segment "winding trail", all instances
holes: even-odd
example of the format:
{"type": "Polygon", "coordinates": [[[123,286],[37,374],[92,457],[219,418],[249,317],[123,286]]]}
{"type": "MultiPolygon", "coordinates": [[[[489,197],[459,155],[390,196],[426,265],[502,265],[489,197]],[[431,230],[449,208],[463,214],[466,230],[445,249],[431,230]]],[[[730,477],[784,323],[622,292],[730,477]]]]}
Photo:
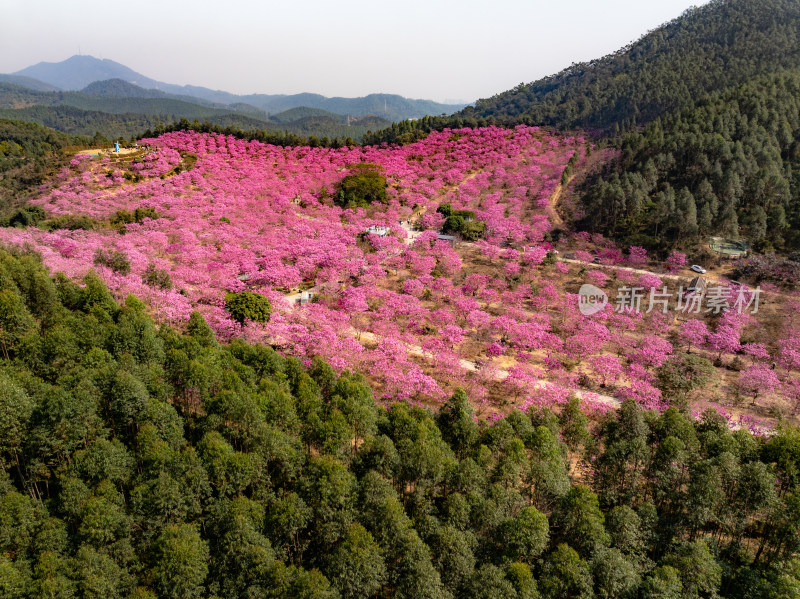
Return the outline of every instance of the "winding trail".
{"type": "Polygon", "coordinates": [[[698,275],[694,273],[688,275],[663,273],[659,273],[644,269],[637,269],[629,267],[616,265],[611,265],[599,263],[589,263],[575,259],[559,258],[557,259],[561,262],[589,267],[616,270],[622,270],[644,275],[654,275],[664,280],[664,278],[678,280],[696,276],[698,275]]]}
{"type": "MultiPolygon", "coordinates": [[[[551,224],[555,228],[559,228],[565,223],[558,213],[557,206],[565,186],[559,183],[550,196],[546,211],[551,224]]],[[[567,186],[574,176],[574,174],[567,182],[567,186]]]]}

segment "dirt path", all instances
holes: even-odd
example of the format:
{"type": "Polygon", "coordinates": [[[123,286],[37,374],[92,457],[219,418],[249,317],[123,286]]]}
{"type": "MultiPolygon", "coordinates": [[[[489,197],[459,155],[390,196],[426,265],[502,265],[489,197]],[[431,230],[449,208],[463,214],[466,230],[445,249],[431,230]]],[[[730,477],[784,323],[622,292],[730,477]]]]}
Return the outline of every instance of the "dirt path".
{"type": "Polygon", "coordinates": [[[565,263],[573,264],[604,269],[623,270],[639,274],[646,274],[658,276],[660,278],[675,279],[675,280],[698,276],[694,273],[682,275],[678,274],[658,273],[648,270],[615,265],[610,265],[598,263],[588,263],[575,259],[559,258],[558,260],[565,263]]]}
{"type": "MultiPolygon", "coordinates": [[[[564,222],[558,213],[557,205],[563,192],[565,186],[559,183],[549,198],[548,207],[546,212],[551,223],[554,228],[559,228],[563,226],[564,222]]],[[[574,174],[567,182],[567,186],[574,176],[574,174]]]]}
{"type": "Polygon", "coordinates": [[[400,226],[406,231],[407,235],[403,241],[408,245],[412,245],[416,239],[418,237],[424,232],[420,231],[416,231],[412,229],[411,225],[407,221],[403,221],[400,226]]]}
{"type": "MultiPolygon", "coordinates": [[[[660,273],[644,269],[638,269],[624,266],[603,264],[599,263],[588,263],[575,259],[559,258],[558,260],[565,263],[574,264],[596,268],[628,271],[633,273],[645,275],[645,274],[657,276],[661,279],[682,280],[692,279],[699,274],[692,271],[679,274],[660,273]]],[[[706,279],[707,283],[717,285],[723,285],[723,281],[714,277],[708,272],[700,276],[706,279]]]]}

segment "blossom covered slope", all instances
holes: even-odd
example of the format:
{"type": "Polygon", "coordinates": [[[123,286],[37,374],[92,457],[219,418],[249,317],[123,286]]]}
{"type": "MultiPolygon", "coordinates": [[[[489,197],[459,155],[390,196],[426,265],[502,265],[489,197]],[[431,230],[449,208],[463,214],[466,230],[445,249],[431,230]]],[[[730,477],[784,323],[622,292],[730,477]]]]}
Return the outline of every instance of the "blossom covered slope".
{"type": "MultiPolygon", "coordinates": [[[[338,369],[358,369],[372,378],[385,398],[438,401],[460,385],[485,408],[502,401],[518,406],[565,401],[572,391],[589,388],[658,409],[666,403],[656,383],[657,370],[690,339],[696,347],[726,355],[739,352],[756,319],[727,315],[703,325],[705,332],[660,313],[615,313],[612,307],[590,318],[581,314],[574,294],[582,281],[607,288],[637,282],[649,289],[662,283],[656,275],[632,276],[633,271],[591,269],[590,244],[609,266],[623,262],[623,253],[606,240],[582,234],[570,238],[578,264],[548,260],[552,209],[549,202],[571,157],[578,168],[587,158],[587,144],[581,137],[558,137],[537,128],[519,126],[513,130],[491,128],[438,132],[404,147],[284,148],[217,135],[176,132],[145,141],[156,150],[128,168],[138,176],[126,178],[114,163],[76,157],[60,176],[59,184],[34,201],[52,215],[86,215],[99,224],[92,230],[0,229],[0,242],[34,247],[51,270],[79,280],[94,268],[120,298],[131,292],[146,302],[160,320],[180,325],[197,308],[222,337],[241,335],[306,359],[320,355],[338,369]],[[352,164],[378,164],[389,183],[387,203],[353,210],[336,207],[329,197],[352,164]],[[435,209],[446,202],[456,210],[471,210],[486,226],[486,237],[475,243],[449,243],[436,238],[444,219],[435,209]],[[269,323],[238,326],[224,310],[225,292],[249,289],[267,296],[274,307],[269,323]],[[107,224],[119,210],[152,209],[156,217],[114,228],[107,224]],[[130,264],[129,272],[114,270],[95,261],[99,249],[120,251],[130,264]],[[154,268],[169,272],[172,289],[147,285],[146,273],[154,268]],[[301,306],[294,302],[298,289],[312,289],[316,301],[301,306]],[[363,234],[371,226],[389,227],[389,235],[363,234]],[[190,156],[197,159],[190,171],[180,169],[190,156]]],[[[739,388],[745,393],[768,382],[771,394],[789,398],[800,351],[794,333],[751,355],[752,368],[742,372],[739,388]],[[783,365],[773,379],[762,371],[775,358],[783,365]]],[[[635,248],[628,260],[637,266],[645,257],[635,248]]]]}

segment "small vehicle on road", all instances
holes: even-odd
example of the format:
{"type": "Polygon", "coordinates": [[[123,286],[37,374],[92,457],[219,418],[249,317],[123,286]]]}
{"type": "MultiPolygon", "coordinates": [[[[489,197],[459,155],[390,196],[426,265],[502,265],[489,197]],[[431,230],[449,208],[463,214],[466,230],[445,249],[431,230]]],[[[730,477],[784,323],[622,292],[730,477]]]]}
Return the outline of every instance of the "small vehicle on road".
{"type": "Polygon", "coordinates": [[[690,268],[691,271],[701,274],[705,274],[707,272],[706,269],[698,265],[692,265],[690,268]]]}

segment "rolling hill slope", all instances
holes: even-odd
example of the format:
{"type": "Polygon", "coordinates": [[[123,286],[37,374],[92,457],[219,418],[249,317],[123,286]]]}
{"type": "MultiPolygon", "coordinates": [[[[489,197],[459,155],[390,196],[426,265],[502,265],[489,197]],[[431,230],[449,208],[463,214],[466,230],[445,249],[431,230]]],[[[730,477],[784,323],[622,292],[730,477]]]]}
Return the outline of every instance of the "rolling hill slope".
{"type": "MultiPolygon", "coordinates": [[[[70,135],[93,136],[98,132],[107,139],[128,138],[139,135],[144,131],[182,118],[180,114],[158,113],[145,114],[139,113],[110,113],[93,110],[86,110],[67,105],[45,106],[34,105],[24,108],[13,109],[9,108],[0,108],[0,118],[36,123],[70,135]]],[[[256,121],[245,116],[231,113],[221,113],[220,115],[207,117],[204,121],[212,122],[225,126],[235,126],[241,128],[254,129],[266,126],[262,121],[256,121]]]]}
{"type": "Polygon", "coordinates": [[[149,129],[155,129],[164,124],[182,120],[205,122],[222,127],[245,131],[260,129],[292,133],[303,137],[336,138],[359,140],[369,129],[379,129],[389,125],[390,121],[374,115],[351,117],[316,108],[295,107],[268,118],[267,113],[250,104],[220,105],[190,97],[176,96],[154,89],[145,89],[119,79],[113,79],[90,84],[80,92],[55,91],[51,92],[37,91],[8,83],[0,83],[0,115],[4,118],[33,122],[73,135],[93,136],[97,132],[110,139],[135,136],[149,129]]]}
{"type": "Polygon", "coordinates": [[[0,108],[24,108],[34,106],[70,106],[78,109],[116,114],[133,113],[147,115],[157,115],[170,114],[189,119],[210,118],[234,111],[206,106],[174,99],[167,96],[155,97],[143,93],[133,96],[92,95],[81,92],[39,92],[5,83],[0,83],[0,108]]]}
{"type": "Polygon", "coordinates": [[[27,200],[28,196],[67,162],[66,154],[62,151],[76,141],[68,136],[32,123],[14,122],[0,118],[0,225],[5,226],[4,220],[9,213],[27,200]]]}
{"type": "Polygon", "coordinates": [[[136,98],[169,99],[221,110],[249,113],[255,118],[266,119],[266,112],[256,107],[242,102],[231,104],[223,104],[217,103],[192,96],[177,94],[171,94],[155,89],[146,89],[121,79],[112,79],[101,81],[95,81],[84,88],[79,92],[86,95],[110,98],[136,98]]]}
{"type": "Polygon", "coordinates": [[[45,92],[59,91],[58,87],[29,77],[13,75],[0,74],[0,83],[7,83],[33,90],[45,92]]]}
{"type": "Polygon", "coordinates": [[[181,114],[167,113],[152,113],[146,114],[130,112],[113,114],[99,111],[87,110],[65,105],[47,106],[34,105],[23,108],[0,108],[0,118],[36,123],[68,134],[93,137],[97,132],[109,139],[137,137],[147,130],[157,130],[170,123],[182,122],[195,129],[205,129],[205,125],[210,125],[213,130],[224,129],[233,134],[262,131],[266,134],[258,138],[281,144],[285,133],[300,137],[292,140],[292,143],[304,143],[308,137],[349,139],[359,141],[367,131],[387,127],[389,121],[372,116],[351,119],[349,126],[343,118],[311,116],[278,123],[252,118],[246,114],[221,111],[216,114],[189,122],[181,114]]]}

